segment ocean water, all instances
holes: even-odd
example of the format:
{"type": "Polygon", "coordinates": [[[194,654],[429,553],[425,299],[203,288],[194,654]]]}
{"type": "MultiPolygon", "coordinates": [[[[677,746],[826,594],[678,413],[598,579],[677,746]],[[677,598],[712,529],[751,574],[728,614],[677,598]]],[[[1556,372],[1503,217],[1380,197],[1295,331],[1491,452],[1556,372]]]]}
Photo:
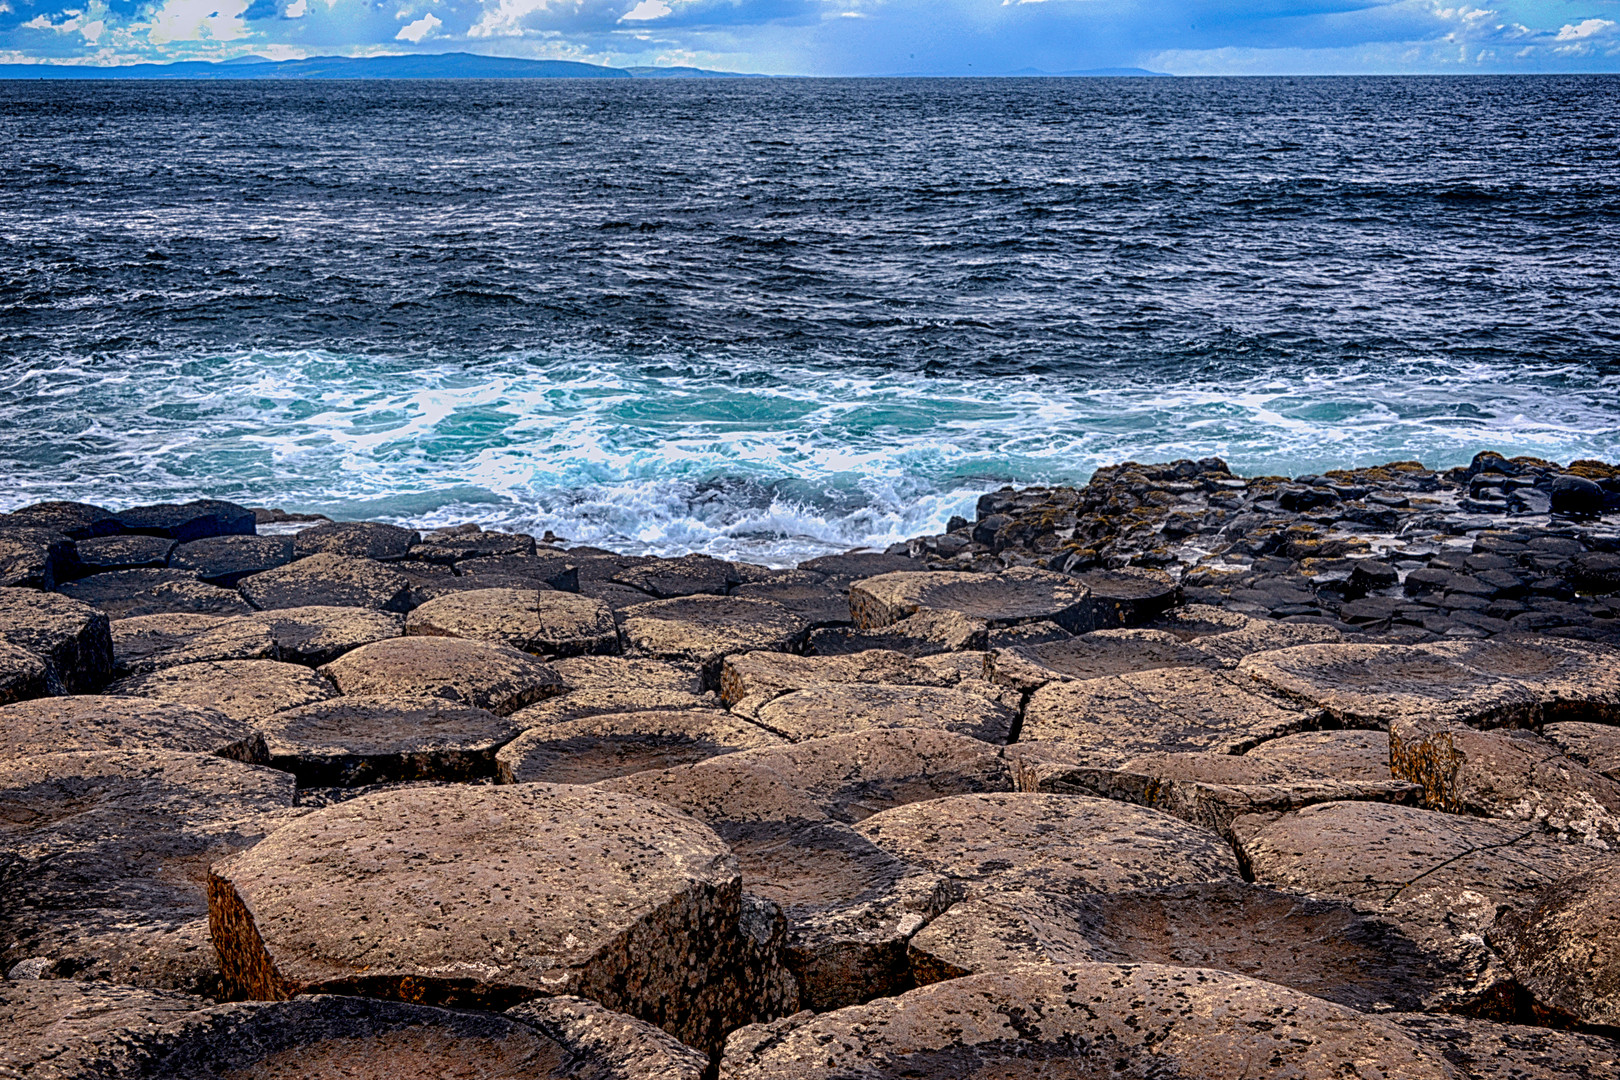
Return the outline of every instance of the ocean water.
{"type": "Polygon", "coordinates": [[[1620,76],[1499,78],[188,83],[0,83],[0,510],[48,497],[122,504],[212,495],[257,505],[432,525],[472,520],[639,552],[700,550],[776,563],[938,530],[984,491],[1007,483],[1083,482],[1099,464],[1218,454],[1242,471],[1293,473],[1407,457],[1451,466],[1485,447],[1558,459],[1620,456],[1620,76]]]}

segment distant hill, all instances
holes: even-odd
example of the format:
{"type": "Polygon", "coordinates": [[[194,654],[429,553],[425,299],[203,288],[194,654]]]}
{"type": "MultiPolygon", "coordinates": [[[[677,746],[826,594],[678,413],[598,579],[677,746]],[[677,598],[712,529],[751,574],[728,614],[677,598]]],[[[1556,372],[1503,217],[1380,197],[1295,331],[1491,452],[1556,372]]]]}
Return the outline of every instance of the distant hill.
{"type": "Polygon", "coordinates": [[[1168,74],[1134,67],[1116,68],[1103,68],[1050,72],[1030,67],[1007,73],[1011,77],[1146,77],[1165,78],[1174,77],[1168,74]]]}
{"type": "Polygon", "coordinates": [[[770,78],[764,75],[730,72],[680,66],[666,67],[632,66],[624,69],[636,78],[770,78]]]}
{"type": "Polygon", "coordinates": [[[316,57],[278,62],[254,55],[223,62],[194,61],[120,66],[97,66],[58,64],[0,64],[0,79],[440,79],[631,78],[697,78],[738,77],[729,73],[682,67],[641,67],[625,69],[568,61],[519,59],[460,53],[362,57],[316,57]]]}

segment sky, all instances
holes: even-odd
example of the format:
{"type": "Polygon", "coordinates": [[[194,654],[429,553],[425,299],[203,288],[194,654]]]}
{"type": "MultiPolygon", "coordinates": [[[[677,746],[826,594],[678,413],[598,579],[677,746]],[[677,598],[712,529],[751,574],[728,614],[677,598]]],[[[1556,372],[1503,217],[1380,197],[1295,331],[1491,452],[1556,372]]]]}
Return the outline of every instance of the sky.
{"type": "Polygon", "coordinates": [[[45,61],[110,64],[152,61],[459,51],[616,65],[684,65],[781,75],[1006,74],[1030,68],[1052,72],[1135,66],[1175,74],[1262,74],[1620,72],[1620,0],[1481,0],[1490,7],[1446,0],[729,0],[0,0],[0,64],[45,61]]]}

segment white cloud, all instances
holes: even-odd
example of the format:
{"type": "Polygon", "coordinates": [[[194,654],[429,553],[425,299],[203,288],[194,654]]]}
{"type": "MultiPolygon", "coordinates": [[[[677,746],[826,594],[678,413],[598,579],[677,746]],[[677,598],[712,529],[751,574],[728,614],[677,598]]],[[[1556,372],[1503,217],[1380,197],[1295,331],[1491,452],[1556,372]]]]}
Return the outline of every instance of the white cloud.
{"type": "Polygon", "coordinates": [[[670,14],[673,9],[663,0],[641,0],[629,11],[624,14],[619,21],[642,21],[660,18],[670,14]]]}
{"type": "Polygon", "coordinates": [[[1617,25],[1614,21],[1598,18],[1589,18],[1577,24],[1566,24],[1557,32],[1556,41],[1573,41],[1592,37],[1617,25]]]}
{"type": "Polygon", "coordinates": [[[307,0],[294,0],[294,2],[288,5],[284,12],[285,17],[294,19],[304,17],[307,13],[307,0]]]}
{"type": "Polygon", "coordinates": [[[429,13],[403,27],[396,36],[397,40],[409,41],[414,44],[433,36],[439,27],[443,25],[441,20],[431,13],[429,13]]]}
{"type": "Polygon", "coordinates": [[[250,0],[165,0],[162,6],[155,11],[147,28],[147,39],[154,44],[164,44],[174,41],[228,41],[246,36],[248,30],[240,15],[248,8],[250,0]]]}
{"type": "Polygon", "coordinates": [[[468,37],[517,37],[523,35],[523,23],[530,16],[547,8],[549,0],[499,0],[498,4],[485,6],[483,14],[468,30],[468,37]]]}
{"type": "MultiPolygon", "coordinates": [[[[86,9],[69,9],[61,12],[62,21],[53,24],[47,15],[42,14],[22,24],[23,28],[55,31],[64,34],[79,33],[88,44],[95,44],[99,42],[106,30],[107,5],[103,0],[96,0],[86,9]]],[[[9,12],[8,6],[4,9],[9,12]]]]}
{"type": "Polygon", "coordinates": [[[5,0],[0,0],[0,14],[8,14],[13,13],[13,9],[9,3],[5,2],[5,0]]]}

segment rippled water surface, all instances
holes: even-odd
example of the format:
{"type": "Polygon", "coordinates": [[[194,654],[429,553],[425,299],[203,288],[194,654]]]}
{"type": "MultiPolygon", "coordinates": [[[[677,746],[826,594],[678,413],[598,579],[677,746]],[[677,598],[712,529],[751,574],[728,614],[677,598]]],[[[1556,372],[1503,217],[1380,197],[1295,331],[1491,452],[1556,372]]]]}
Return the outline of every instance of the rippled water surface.
{"type": "Polygon", "coordinates": [[[976,80],[0,84],[0,509],[50,496],[120,504],[209,494],[294,509],[435,523],[474,518],[637,551],[703,549],[776,561],[933,530],[1001,482],[1083,481],[1099,463],[1219,454],[1244,471],[1291,472],[1406,457],[1448,466],[1485,447],[1557,458],[1620,454],[1620,77],[1478,79],[976,80]]]}

